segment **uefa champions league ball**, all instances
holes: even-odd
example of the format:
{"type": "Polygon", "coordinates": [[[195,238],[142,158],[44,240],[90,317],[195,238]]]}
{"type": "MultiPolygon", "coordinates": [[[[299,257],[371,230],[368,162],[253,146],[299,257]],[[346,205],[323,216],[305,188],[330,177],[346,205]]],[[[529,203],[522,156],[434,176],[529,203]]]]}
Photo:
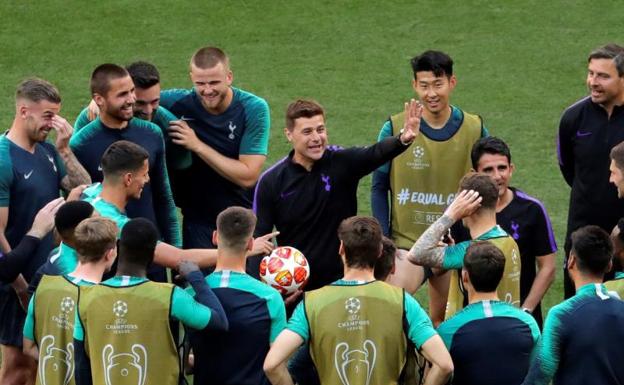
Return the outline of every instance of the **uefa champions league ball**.
{"type": "Polygon", "coordinates": [[[276,289],[283,295],[288,295],[303,287],[307,282],[310,275],[310,268],[307,260],[303,254],[294,247],[286,246],[282,246],[273,250],[271,254],[263,258],[260,265],[260,278],[266,283],[276,289]]]}

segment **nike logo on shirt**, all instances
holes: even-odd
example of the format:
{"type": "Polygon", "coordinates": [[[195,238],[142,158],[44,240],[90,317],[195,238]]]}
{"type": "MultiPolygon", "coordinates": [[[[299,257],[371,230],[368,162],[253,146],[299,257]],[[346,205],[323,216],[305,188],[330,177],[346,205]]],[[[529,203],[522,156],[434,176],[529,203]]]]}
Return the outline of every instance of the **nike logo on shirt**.
{"type": "Polygon", "coordinates": [[[34,170],[31,170],[29,173],[25,174],[24,175],[24,179],[27,180],[29,179],[32,174],[34,170]]]}
{"type": "Polygon", "coordinates": [[[102,171],[102,167],[100,164],[98,167],[98,171],[102,171]]]}
{"type": "Polygon", "coordinates": [[[578,130],[576,133],[576,136],[579,137],[584,137],[589,136],[593,133],[589,132],[586,132],[578,130]]]}

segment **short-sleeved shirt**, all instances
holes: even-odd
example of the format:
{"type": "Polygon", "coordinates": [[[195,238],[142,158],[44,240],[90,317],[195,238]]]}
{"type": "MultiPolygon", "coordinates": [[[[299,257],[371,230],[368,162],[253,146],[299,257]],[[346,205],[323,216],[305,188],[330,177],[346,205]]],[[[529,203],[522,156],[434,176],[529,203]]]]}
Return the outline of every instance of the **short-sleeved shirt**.
{"type": "Polygon", "coordinates": [[[143,217],[153,222],[158,228],[163,240],[175,246],[181,246],[180,228],[171,191],[165,159],[164,139],[160,128],[156,124],[135,118],[131,119],[126,127],[122,129],[113,129],[105,126],[98,117],[75,134],[70,141],[70,145],[77,158],[89,174],[93,182],[101,182],[103,178],[101,163],[102,156],[107,148],[112,144],[121,140],[126,140],[142,146],[149,153],[149,170],[150,182],[144,185],[140,198],[129,202],[126,208],[129,218],[143,217]]]}
{"type": "MultiPolygon", "coordinates": [[[[23,332],[23,336],[31,341],[35,341],[35,307],[36,297],[37,291],[32,296],[29,303],[25,322],[23,332]]],[[[64,275],[66,279],[72,283],[77,286],[90,286],[96,284],[92,282],[84,280],[80,278],[74,277],[70,275],[64,275]]]]}
{"type": "MultiPolygon", "coordinates": [[[[237,160],[240,155],[267,155],[270,132],[270,117],[268,105],[264,99],[245,91],[232,87],[233,97],[231,104],[222,114],[213,115],[205,109],[195,90],[177,89],[162,91],[160,104],[186,122],[195,132],[200,140],[224,156],[237,160]]],[[[251,207],[252,200],[251,190],[245,189],[231,182],[220,175],[195,154],[193,154],[192,165],[187,169],[178,171],[175,176],[176,186],[176,200],[179,204],[185,219],[202,223],[211,226],[215,226],[216,216],[226,208],[233,205],[251,207]]]]}
{"type": "Polygon", "coordinates": [[[115,222],[120,234],[123,227],[130,220],[124,211],[122,211],[115,205],[103,199],[100,195],[102,187],[100,183],[94,183],[84,190],[81,199],[91,204],[98,213],[103,217],[111,219],[115,222]]]}
{"type": "MultiPolygon", "coordinates": [[[[244,273],[222,270],[210,274],[206,279],[227,314],[229,328],[227,332],[215,332],[207,330],[195,332],[190,336],[195,358],[195,383],[234,384],[238,385],[253,384],[269,384],[263,370],[263,363],[271,344],[286,325],[286,316],[284,303],[280,294],[273,288],[244,273]]],[[[192,293],[192,287],[186,290],[192,293]]]]}
{"type": "MultiPolygon", "coordinates": [[[[170,318],[181,321],[185,325],[195,329],[202,329],[208,325],[212,314],[210,308],[195,301],[191,295],[181,288],[176,286],[173,291],[171,302],[170,318]]],[[[149,280],[145,278],[128,276],[116,276],[100,283],[103,285],[114,287],[122,287],[138,285],[149,280]]],[[[77,312],[76,311],[74,334],[74,339],[84,342],[84,330],[83,325],[77,312]]]]}
{"type": "Polygon", "coordinates": [[[610,296],[604,285],[597,283],[590,283],[579,288],[574,296],[550,309],[544,325],[541,339],[524,384],[546,385],[550,383],[570,385],[593,384],[624,384],[624,348],[620,342],[624,340],[624,305],[624,301],[610,296]]]}
{"type": "MultiPolygon", "coordinates": [[[[419,349],[428,340],[437,334],[432,325],[431,321],[426,313],[415,299],[408,295],[404,295],[404,312],[407,325],[407,338],[419,349]]],[[[305,306],[304,302],[300,302],[295,309],[286,327],[287,329],[292,331],[299,335],[305,342],[309,342],[311,336],[309,324],[305,312],[305,306]]],[[[358,285],[362,282],[354,281],[348,281],[340,279],[331,285],[348,286],[358,285]]]]}
{"type": "Polygon", "coordinates": [[[505,302],[485,300],[477,302],[469,305],[439,326],[438,331],[451,355],[454,363],[454,373],[453,384],[480,384],[484,385],[515,384],[520,384],[528,372],[531,355],[540,335],[539,328],[535,320],[528,314],[505,302]]]}
{"type": "Polygon", "coordinates": [[[464,258],[467,250],[471,243],[475,241],[483,241],[495,238],[509,236],[501,227],[497,225],[480,236],[473,241],[465,241],[449,246],[445,250],[442,268],[446,270],[459,269],[463,267],[464,258]]]}
{"type": "MultiPolygon", "coordinates": [[[[35,144],[33,154],[13,143],[6,135],[0,135],[0,207],[8,207],[8,222],[4,233],[10,246],[14,249],[30,228],[37,212],[50,201],[59,197],[61,181],[66,174],[64,165],[58,153],[52,144],[45,142],[35,144]]],[[[48,234],[40,243],[35,254],[22,273],[27,281],[44,262],[49,252],[53,247],[53,239],[52,234],[48,234]]]]}

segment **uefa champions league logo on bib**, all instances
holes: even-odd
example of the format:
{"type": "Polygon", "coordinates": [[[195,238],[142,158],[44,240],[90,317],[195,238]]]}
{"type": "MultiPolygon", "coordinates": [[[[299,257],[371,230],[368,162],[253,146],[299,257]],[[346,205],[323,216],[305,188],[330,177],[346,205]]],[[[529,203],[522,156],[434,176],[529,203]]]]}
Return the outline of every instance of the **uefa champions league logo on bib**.
{"type": "Polygon", "coordinates": [[[345,310],[350,314],[355,314],[359,311],[361,307],[361,303],[359,299],[354,297],[349,297],[345,302],[345,310]]]}
{"type": "Polygon", "coordinates": [[[72,312],[74,308],[75,304],[74,300],[70,297],[64,297],[61,301],[60,306],[61,312],[66,314],[72,312]]]}
{"type": "Polygon", "coordinates": [[[415,158],[422,158],[424,155],[425,151],[423,147],[419,146],[415,146],[412,152],[415,158]]]}
{"type": "Polygon", "coordinates": [[[113,312],[115,316],[119,318],[123,317],[127,314],[128,310],[128,306],[126,302],[119,300],[114,303],[113,308],[113,312]]]}

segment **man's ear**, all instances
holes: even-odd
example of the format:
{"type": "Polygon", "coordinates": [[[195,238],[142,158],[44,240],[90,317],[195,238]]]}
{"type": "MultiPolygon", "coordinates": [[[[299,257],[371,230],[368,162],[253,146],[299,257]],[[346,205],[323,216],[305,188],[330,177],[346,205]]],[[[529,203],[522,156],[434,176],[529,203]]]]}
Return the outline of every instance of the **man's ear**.
{"type": "Polygon", "coordinates": [[[568,271],[570,271],[574,269],[576,269],[576,257],[571,251],[568,259],[567,266],[568,271]]]}
{"type": "Polygon", "coordinates": [[[97,93],[93,93],[92,98],[94,101],[98,106],[98,107],[102,107],[105,101],[105,98],[101,95],[97,93]]]}
{"type": "Polygon", "coordinates": [[[212,237],[212,243],[216,246],[218,246],[218,234],[216,230],[214,232],[213,230],[212,237]]]}

